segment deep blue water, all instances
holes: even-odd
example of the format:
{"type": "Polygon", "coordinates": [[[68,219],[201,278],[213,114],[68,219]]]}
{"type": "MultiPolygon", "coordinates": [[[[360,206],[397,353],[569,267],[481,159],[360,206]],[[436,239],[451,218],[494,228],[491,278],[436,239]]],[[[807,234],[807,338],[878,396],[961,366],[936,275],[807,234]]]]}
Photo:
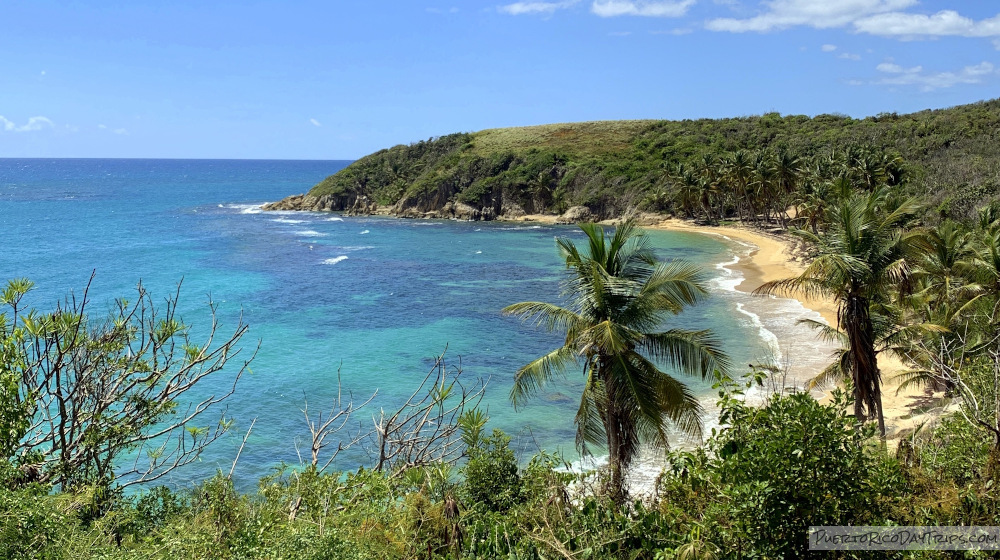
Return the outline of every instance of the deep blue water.
{"type": "MultiPolygon", "coordinates": [[[[240,432],[258,419],[236,470],[240,481],[252,481],[281,462],[296,464],[308,455],[308,432],[301,410],[307,398],[311,411],[327,407],[336,394],[337,370],[358,401],[377,389],[378,398],[356,418],[370,426],[372,412],[397,406],[445,349],[452,368],[460,364],[465,378],[490,378],[486,400],[492,425],[513,433],[530,452],[536,445],[573,456],[573,417],[582,379],[572,375],[516,412],[506,400],[516,368],[559,345],[562,338],[500,316],[500,308],[523,299],[559,302],[559,283],[564,271],[553,240],[556,236],[582,237],[576,227],[343,217],[327,213],[261,213],[258,205],[303,191],[347,164],[342,161],[86,160],[0,159],[0,225],[4,234],[0,280],[25,276],[37,283],[29,303],[47,310],[69,294],[80,294],[94,271],[91,312],[107,308],[116,297],[130,297],[140,279],[158,302],[171,295],[182,278],[181,306],[185,319],[197,328],[205,324],[208,297],[218,304],[224,333],[241,311],[251,327],[246,346],[260,345],[259,354],[228,405],[228,415],[237,421],[236,435],[211,447],[201,461],[171,479],[179,485],[229,467],[240,443],[240,432]]],[[[739,276],[722,266],[746,250],[715,237],[683,233],[649,232],[662,259],[686,259],[704,266],[712,278],[712,297],[674,319],[673,326],[715,329],[738,365],[772,354],[775,332],[784,339],[796,332],[796,302],[752,300],[731,288],[739,276]]],[[[367,460],[357,449],[338,458],[338,466],[349,469],[367,460]]],[[[227,377],[220,374],[217,386],[209,379],[201,391],[219,390],[227,377]]],[[[694,382],[698,391],[710,396],[707,384],[694,382]]]]}

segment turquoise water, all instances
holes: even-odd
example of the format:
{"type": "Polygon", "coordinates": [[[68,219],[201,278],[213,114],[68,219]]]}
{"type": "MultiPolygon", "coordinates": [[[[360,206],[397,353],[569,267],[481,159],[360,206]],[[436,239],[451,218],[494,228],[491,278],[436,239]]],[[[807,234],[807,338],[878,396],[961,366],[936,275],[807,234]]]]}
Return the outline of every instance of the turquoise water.
{"type": "MultiPolygon", "coordinates": [[[[376,401],[356,417],[368,425],[377,408],[393,409],[409,394],[444,350],[451,367],[461,366],[464,377],[490,379],[485,401],[493,426],[509,431],[529,454],[538,446],[573,456],[573,417],[582,379],[571,375],[516,412],[506,400],[516,368],[559,345],[562,338],[500,316],[501,307],[522,300],[559,301],[559,280],[564,276],[553,238],[581,238],[576,227],[344,217],[327,213],[262,213],[258,205],[300,192],[348,163],[340,161],[30,160],[0,159],[0,219],[5,241],[0,261],[0,279],[28,277],[37,284],[30,303],[46,310],[70,293],[80,294],[94,270],[91,311],[106,308],[115,297],[129,296],[140,279],[159,302],[171,294],[183,277],[181,310],[188,323],[204,324],[208,294],[219,306],[223,332],[242,311],[251,328],[246,344],[260,343],[259,354],[228,405],[239,432],[258,419],[237,466],[237,479],[251,482],[281,462],[295,464],[308,455],[308,431],[301,410],[307,397],[311,411],[322,409],[335,398],[337,369],[358,401],[378,389],[376,401]]],[[[748,250],[718,237],[660,231],[649,233],[661,258],[687,260],[706,267],[713,296],[675,319],[674,325],[689,329],[714,328],[737,365],[782,355],[775,338],[811,344],[794,319],[809,314],[790,300],[754,300],[733,289],[740,275],[726,267],[748,250]]],[[[201,461],[172,477],[172,484],[185,484],[221,469],[228,471],[241,439],[239,434],[210,448],[201,461]]],[[[357,448],[338,457],[338,467],[352,468],[368,460],[357,448]]],[[[221,390],[225,375],[207,382],[202,391],[221,390]]],[[[694,387],[711,402],[708,385],[695,380],[694,387]]]]}

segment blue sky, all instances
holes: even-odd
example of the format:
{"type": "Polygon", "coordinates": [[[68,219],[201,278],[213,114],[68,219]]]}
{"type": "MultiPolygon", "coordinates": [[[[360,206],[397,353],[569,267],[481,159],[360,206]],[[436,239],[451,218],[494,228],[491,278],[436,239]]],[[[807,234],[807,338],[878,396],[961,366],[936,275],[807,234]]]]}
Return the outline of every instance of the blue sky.
{"type": "Polygon", "coordinates": [[[1000,3],[992,1],[872,0],[685,0],[651,1],[597,0],[466,2],[451,0],[365,1],[90,1],[3,0],[0,11],[0,157],[107,157],[353,159],[381,148],[459,131],[560,122],[617,119],[729,117],[777,111],[784,114],[844,113],[855,117],[947,107],[1000,96],[1000,3]]]}

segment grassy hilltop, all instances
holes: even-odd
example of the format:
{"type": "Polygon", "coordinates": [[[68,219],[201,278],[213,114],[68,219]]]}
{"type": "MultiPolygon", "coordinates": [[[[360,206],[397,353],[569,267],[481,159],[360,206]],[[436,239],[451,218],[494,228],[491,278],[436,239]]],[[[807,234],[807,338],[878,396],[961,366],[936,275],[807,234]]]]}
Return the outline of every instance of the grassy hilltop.
{"type": "MultiPolygon", "coordinates": [[[[482,218],[525,213],[561,213],[571,206],[584,205],[600,217],[613,216],[632,206],[648,210],[692,213],[685,174],[709,178],[717,199],[739,182],[732,160],[740,151],[758,170],[768,166],[773,172],[783,156],[794,164],[795,190],[801,191],[807,183],[829,180],[837,173],[829,168],[839,158],[860,158],[859,152],[895,176],[910,194],[921,195],[944,216],[963,217],[981,200],[994,197],[1000,184],[1000,150],[996,149],[1000,124],[999,99],[955,107],[903,115],[885,113],[862,119],[827,114],[814,117],[773,113],[746,117],[673,121],[601,121],[486,130],[472,133],[458,133],[378,151],[359,160],[313,187],[307,195],[326,199],[322,209],[345,210],[358,207],[360,201],[400,215],[436,215],[457,202],[483,211],[482,218]]],[[[735,208],[720,201],[719,214],[732,215],[735,208]]],[[[754,180],[767,181],[768,171],[754,180]]],[[[794,196],[780,201],[794,204],[794,196]]]]}

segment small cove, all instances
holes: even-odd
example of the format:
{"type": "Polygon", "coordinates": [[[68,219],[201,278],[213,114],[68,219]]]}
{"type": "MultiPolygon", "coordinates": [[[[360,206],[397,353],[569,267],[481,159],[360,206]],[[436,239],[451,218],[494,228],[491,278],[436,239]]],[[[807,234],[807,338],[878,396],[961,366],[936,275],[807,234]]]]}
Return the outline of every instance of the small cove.
{"type": "MultiPolygon", "coordinates": [[[[28,277],[38,285],[29,302],[46,311],[72,292],[80,295],[92,271],[96,274],[90,293],[92,313],[108,308],[114,297],[131,297],[140,279],[158,302],[170,295],[183,277],[181,312],[196,330],[205,324],[207,296],[219,305],[223,333],[242,312],[251,329],[245,343],[249,348],[261,341],[260,353],[229,404],[228,415],[236,420],[236,435],[213,446],[201,461],[175,474],[169,483],[182,486],[230,466],[246,426],[258,419],[236,470],[237,480],[248,485],[283,462],[296,465],[308,452],[308,433],[301,410],[307,398],[311,410],[326,408],[335,396],[337,372],[359,402],[378,389],[378,398],[356,418],[369,425],[371,413],[398,406],[444,350],[450,368],[462,367],[464,377],[490,379],[485,401],[493,426],[509,431],[527,455],[539,447],[575,458],[573,420],[582,380],[572,374],[516,412],[506,398],[516,368],[559,345],[563,338],[499,315],[501,307],[522,300],[561,302],[559,282],[564,271],[553,239],[582,237],[575,227],[529,224],[409,220],[310,213],[259,212],[259,205],[306,189],[347,162],[164,160],[0,160],[0,219],[8,240],[0,262],[1,279],[28,277]]],[[[704,267],[712,296],[669,321],[672,327],[715,330],[738,367],[772,358],[805,372],[827,353],[816,351],[811,332],[795,322],[811,313],[793,300],[753,298],[735,289],[740,273],[731,266],[747,249],[716,237],[683,232],[649,231],[660,259],[684,259],[704,267]]],[[[337,467],[351,469],[369,459],[357,448],[338,457],[337,467]]],[[[690,381],[710,407],[714,395],[708,382],[690,381]]]]}

